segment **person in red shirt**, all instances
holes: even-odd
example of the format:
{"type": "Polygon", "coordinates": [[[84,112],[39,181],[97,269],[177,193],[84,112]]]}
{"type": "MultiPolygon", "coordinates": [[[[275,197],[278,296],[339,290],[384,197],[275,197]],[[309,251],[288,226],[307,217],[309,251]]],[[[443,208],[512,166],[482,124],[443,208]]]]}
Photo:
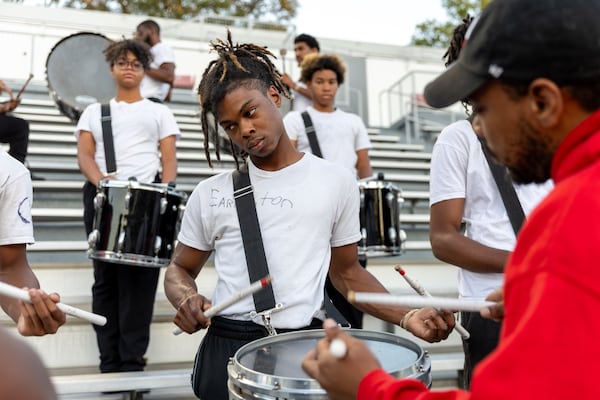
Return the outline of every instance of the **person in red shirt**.
{"type": "Polygon", "coordinates": [[[532,212],[520,231],[514,252],[508,259],[505,271],[503,323],[498,347],[475,368],[470,391],[457,390],[431,391],[420,382],[412,379],[396,379],[381,369],[378,362],[362,343],[337,328],[325,325],[329,334],[303,360],[304,370],[324,387],[332,399],[487,399],[598,399],[596,377],[600,346],[594,345],[600,334],[600,321],[594,317],[600,307],[600,269],[596,267],[600,256],[600,225],[594,221],[600,210],[600,47],[599,0],[502,0],[492,2],[471,26],[458,60],[425,88],[425,98],[430,107],[443,108],[466,98],[473,106],[491,153],[508,168],[512,178],[519,183],[542,182],[551,177],[556,187],[532,212]],[[348,349],[345,358],[336,359],[328,352],[329,341],[336,337],[345,341],[348,349]]]}

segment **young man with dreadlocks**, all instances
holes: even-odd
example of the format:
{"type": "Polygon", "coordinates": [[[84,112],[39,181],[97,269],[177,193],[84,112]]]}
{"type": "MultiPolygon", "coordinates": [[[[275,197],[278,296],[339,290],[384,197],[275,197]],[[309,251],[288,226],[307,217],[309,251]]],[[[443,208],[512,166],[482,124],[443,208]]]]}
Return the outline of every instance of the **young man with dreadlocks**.
{"type": "MultiPolygon", "coordinates": [[[[432,154],[430,177],[430,240],[434,254],[438,259],[458,267],[458,289],[460,298],[472,300],[483,300],[492,292],[502,286],[504,265],[515,244],[516,236],[506,208],[479,140],[473,126],[473,114],[471,118],[455,122],[444,128],[435,143],[432,154]],[[462,231],[463,221],[466,229],[462,231]]],[[[501,326],[499,322],[481,317],[478,312],[461,312],[461,322],[470,334],[470,338],[462,338],[465,359],[462,385],[468,389],[474,367],[497,346],[501,326]]],[[[544,184],[513,185],[524,215],[528,215],[553,186],[550,181],[544,184]]],[[[445,55],[447,67],[458,58],[464,38],[472,19],[469,15],[455,29],[451,43],[445,55]]],[[[469,110],[469,105],[465,103],[465,110],[469,110]]],[[[510,177],[506,174],[506,179],[511,182],[510,177]]]]}
{"type": "MultiPolygon", "coordinates": [[[[162,182],[175,181],[177,168],[176,151],[176,142],[179,132],[174,116],[167,106],[143,98],[140,92],[140,83],[150,63],[151,55],[146,44],[136,40],[122,40],[108,45],[104,52],[117,88],[117,95],[109,101],[114,151],[117,171],[107,176],[107,167],[101,118],[101,103],[95,103],[88,106],[79,119],[75,132],[78,143],[78,161],[81,171],[87,180],[84,190],[84,224],[88,235],[92,230],[95,211],[93,201],[99,182],[105,179],[116,179],[124,181],[134,178],[141,183],[153,183],[161,166],[162,182]]],[[[100,372],[115,372],[143,370],[146,363],[144,356],[149,343],[149,335],[156,289],[160,269],[94,260],[94,283],[92,289],[92,311],[107,316],[108,322],[105,326],[94,326],[100,353],[100,372]]]]}
{"type": "MultiPolygon", "coordinates": [[[[254,202],[269,273],[272,277],[273,304],[281,305],[267,319],[256,313],[270,310],[257,309],[252,298],[244,298],[209,320],[203,312],[236,294],[251,284],[234,196],[233,181],[234,171],[223,173],[200,182],[188,200],[176,248],[165,277],[165,293],[177,311],[174,321],[183,331],[189,333],[208,328],[196,358],[192,379],[195,394],[204,400],[228,398],[226,363],[242,345],[271,333],[320,327],[323,317],[323,288],[327,273],[339,292],[358,291],[385,292],[385,288],[357,262],[357,243],[360,238],[358,213],[359,201],[358,189],[353,174],[341,166],[296,150],[286,134],[279,109],[284,86],[266,48],[251,44],[234,44],[229,33],[227,41],[216,40],[212,45],[218,56],[205,70],[199,88],[206,153],[210,162],[209,139],[216,143],[217,129],[223,129],[231,141],[246,157],[240,171],[249,175],[254,202]],[[197,291],[195,280],[213,251],[217,283],[211,300],[197,291]]],[[[438,341],[446,338],[454,325],[453,315],[429,308],[419,310],[405,327],[414,334],[429,341],[438,341]]],[[[399,325],[408,308],[366,305],[361,308],[379,318],[399,325]]],[[[249,213],[240,210],[240,218],[249,213]]]]}

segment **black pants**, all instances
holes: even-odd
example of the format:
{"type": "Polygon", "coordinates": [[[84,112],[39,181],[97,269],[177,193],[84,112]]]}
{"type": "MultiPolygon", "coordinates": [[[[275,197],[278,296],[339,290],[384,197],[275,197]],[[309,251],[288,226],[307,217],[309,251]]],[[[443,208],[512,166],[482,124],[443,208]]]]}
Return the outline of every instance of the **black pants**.
{"type": "MultiPolygon", "coordinates": [[[[94,283],[92,287],[92,312],[106,316],[108,321],[105,326],[94,325],[100,356],[100,372],[110,372],[139,371],[143,370],[146,364],[144,356],[149,343],[150,328],[160,268],[141,267],[94,260],[94,283]]],[[[95,186],[88,182],[84,186],[83,194],[84,206],[84,221],[87,235],[92,230],[94,214],[93,201],[96,191],[95,186]]]]}
{"type": "Polygon", "coordinates": [[[24,163],[27,154],[29,134],[29,123],[23,119],[9,115],[4,114],[0,114],[0,143],[9,143],[9,154],[22,163],[24,163]]]}
{"type": "Polygon", "coordinates": [[[477,312],[461,312],[461,323],[470,334],[470,338],[462,341],[465,357],[463,381],[463,388],[467,390],[470,386],[473,370],[479,362],[494,350],[497,346],[499,339],[501,324],[490,319],[484,318],[477,312]]]}
{"type": "MultiPolygon", "coordinates": [[[[363,312],[358,309],[346,300],[346,297],[336,289],[328,277],[327,278],[325,284],[325,289],[334,306],[346,320],[350,325],[351,328],[362,329],[363,325],[363,312]]],[[[362,267],[366,269],[367,263],[366,257],[360,256],[359,261],[362,267]]]]}
{"type": "MultiPolygon", "coordinates": [[[[195,395],[201,400],[223,400],[229,398],[227,384],[228,376],[227,369],[228,361],[240,347],[255,340],[268,336],[266,329],[262,326],[248,321],[236,321],[220,317],[213,317],[196,355],[191,380],[195,395]]],[[[262,354],[258,353],[256,362],[261,363],[261,368],[256,369],[268,374],[267,368],[274,367],[275,360],[270,359],[268,353],[262,354]]],[[[306,329],[317,329],[322,327],[322,321],[314,318],[310,325],[304,328],[291,330],[277,329],[277,333],[282,333],[306,329]]]]}

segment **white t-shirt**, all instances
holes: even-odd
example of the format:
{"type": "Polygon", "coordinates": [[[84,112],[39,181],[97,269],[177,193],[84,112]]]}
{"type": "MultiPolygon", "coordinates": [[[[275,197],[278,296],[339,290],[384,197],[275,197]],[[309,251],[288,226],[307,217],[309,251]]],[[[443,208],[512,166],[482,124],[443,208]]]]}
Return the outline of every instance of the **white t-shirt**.
{"type": "MultiPolygon", "coordinates": [[[[249,161],[249,169],[268,268],[273,280],[272,284],[276,303],[281,303],[284,308],[272,314],[271,321],[274,328],[298,328],[308,325],[313,317],[321,316],[324,282],[328,271],[332,248],[358,242],[360,238],[358,213],[359,209],[359,197],[358,188],[352,175],[341,167],[306,153],[299,162],[277,171],[260,170],[249,161]]],[[[199,183],[188,200],[178,239],[184,245],[204,251],[214,250],[214,261],[218,279],[212,300],[213,304],[218,304],[246,287],[250,284],[235,202],[233,196],[232,171],[209,178],[199,183]]],[[[250,295],[223,311],[220,315],[239,320],[250,320],[250,312],[255,310],[253,299],[250,295]]],[[[259,316],[254,322],[263,324],[259,316]]]]}
{"type": "Polygon", "coordinates": [[[21,244],[25,244],[34,243],[33,227],[31,210],[32,206],[32,186],[29,172],[22,163],[12,157],[0,148],[0,245],[21,244]]]}
{"type": "MultiPolygon", "coordinates": [[[[139,182],[152,183],[160,165],[159,141],[174,134],[179,138],[180,132],[172,113],[167,106],[144,99],[135,103],[117,102],[113,97],[110,101],[113,137],[117,170],[116,180],[127,180],[132,177],[136,177],[139,182]]],[[[107,173],[103,135],[101,124],[101,103],[94,103],[87,107],[82,114],[75,130],[75,135],[78,140],[81,130],[92,132],[96,146],[95,160],[102,172],[107,173]]]]}
{"type": "MultiPolygon", "coordinates": [[[[306,109],[311,118],[323,157],[328,160],[346,167],[356,175],[357,150],[372,148],[371,143],[365,126],[361,118],[357,115],[337,109],[333,112],[319,112],[311,106],[306,109]]],[[[296,140],[298,151],[312,153],[303,120],[300,112],[290,112],[285,116],[283,121],[287,133],[291,140],[296,140]]]]}
{"type": "MultiPolygon", "coordinates": [[[[140,86],[141,95],[146,98],[157,98],[164,101],[169,91],[169,84],[155,79],[146,74],[143,79],[140,86]]],[[[149,66],[154,69],[159,69],[162,64],[167,63],[175,63],[175,57],[174,52],[171,47],[162,42],[159,42],[150,49],[153,56],[153,60],[149,66]]]]}
{"type": "MultiPolygon", "coordinates": [[[[291,92],[293,96],[292,107],[292,111],[297,111],[301,112],[305,110],[312,105],[312,99],[303,95],[299,92],[292,89],[291,92]]],[[[299,87],[303,88],[307,88],[306,84],[300,81],[296,82],[299,87]]]]}
{"type": "MultiPolygon", "coordinates": [[[[503,250],[512,251],[516,240],[514,232],[501,197],[478,139],[469,121],[463,120],[454,123],[443,129],[434,146],[431,160],[430,181],[430,205],[446,200],[461,198],[465,199],[463,221],[466,225],[465,235],[473,240],[490,247],[503,250]]],[[[459,267],[458,274],[458,288],[460,297],[464,298],[483,299],[491,292],[501,286],[503,281],[503,273],[476,273],[459,267]]],[[[547,194],[554,187],[550,180],[543,184],[514,185],[525,215],[529,215],[532,210],[547,194]]]]}

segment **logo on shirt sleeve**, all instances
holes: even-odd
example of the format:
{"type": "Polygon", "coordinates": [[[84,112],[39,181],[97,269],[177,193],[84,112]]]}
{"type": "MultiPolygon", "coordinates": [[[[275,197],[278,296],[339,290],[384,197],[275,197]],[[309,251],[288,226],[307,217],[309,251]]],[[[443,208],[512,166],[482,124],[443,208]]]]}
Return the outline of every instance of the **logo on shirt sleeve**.
{"type": "Polygon", "coordinates": [[[17,211],[20,218],[22,222],[26,224],[30,224],[31,222],[31,209],[28,196],[27,198],[26,196],[19,204],[18,210],[17,211]]]}

